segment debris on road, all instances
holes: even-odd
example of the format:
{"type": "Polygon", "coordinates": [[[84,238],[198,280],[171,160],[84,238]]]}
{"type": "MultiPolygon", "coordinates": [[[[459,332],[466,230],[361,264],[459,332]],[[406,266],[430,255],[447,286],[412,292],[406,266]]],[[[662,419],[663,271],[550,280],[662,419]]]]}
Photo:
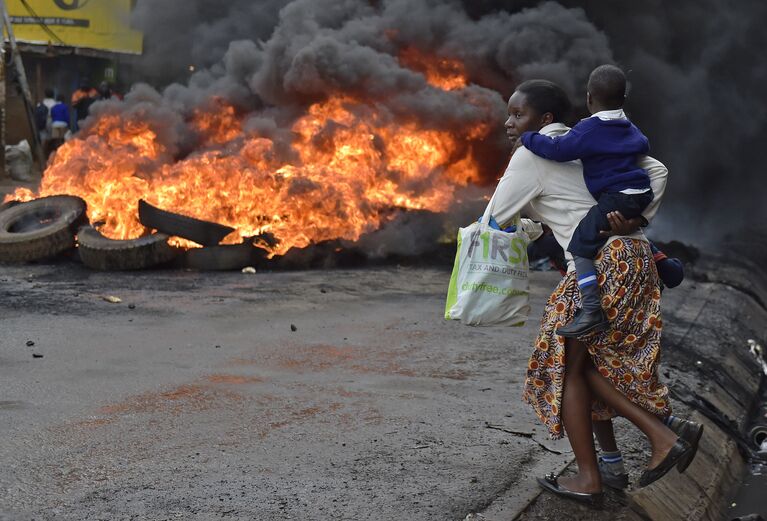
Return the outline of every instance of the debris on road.
{"type": "Polygon", "coordinates": [[[110,296],[102,296],[102,299],[107,302],[112,303],[121,303],[122,299],[118,297],[109,295],[110,296]]]}
{"type": "Polygon", "coordinates": [[[758,452],[767,454],[767,425],[756,425],[750,430],[749,435],[753,444],[756,448],[758,452]]]}
{"type": "Polygon", "coordinates": [[[26,346],[30,347],[35,345],[35,342],[31,340],[29,340],[26,342],[26,346]]]}
{"type": "Polygon", "coordinates": [[[17,181],[27,182],[31,182],[35,179],[34,165],[30,145],[26,139],[20,142],[16,145],[5,145],[5,152],[6,169],[10,178],[17,181]]]}
{"type": "Polygon", "coordinates": [[[43,358],[43,354],[35,353],[32,354],[33,358],[43,358]]]}
{"type": "Polygon", "coordinates": [[[297,327],[293,324],[291,324],[290,327],[291,331],[293,332],[297,331],[297,327]]]}
{"type": "Polygon", "coordinates": [[[767,361],[764,356],[764,351],[762,347],[756,340],[752,339],[748,339],[747,342],[749,346],[749,352],[755,357],[757,361],[761,366],[763,373],[767,376],[767,361]]]}
{"type": "Polygon", "coordinates": [[[548,447],[539,441],[534,438],[534,432],[519,431],[517,430],[509,429],[503,426],[490,424],[489,422],[485,422],[485,427],[489,429],[498,430],[510,434],[523,437],[530,439],[536,443],[545,450],[552,453],[557,454],[562,454],[562,452],[548,447]]]}
{"type": "Polygon", "coordinates": [[[250,266],[247,266],[241,269],[242,273],[247,274],[254,274],[256,273],[256,269],[254,267],[250,266]]]}

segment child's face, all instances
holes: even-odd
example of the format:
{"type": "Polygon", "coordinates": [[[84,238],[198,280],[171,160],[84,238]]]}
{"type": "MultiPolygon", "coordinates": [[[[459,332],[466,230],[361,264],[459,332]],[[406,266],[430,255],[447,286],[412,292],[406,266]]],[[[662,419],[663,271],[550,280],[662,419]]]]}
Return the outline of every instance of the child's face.
{"type": "Polygon", "coordinates": [[[527,131],[539,131],[546,123],[545,118],[539,114],[527,103],[526,95],[516,90],[513,95],[509,98],[508,107],[508,118],[505,123],[506,133],[513,146],[522,134],[527,131]]]}

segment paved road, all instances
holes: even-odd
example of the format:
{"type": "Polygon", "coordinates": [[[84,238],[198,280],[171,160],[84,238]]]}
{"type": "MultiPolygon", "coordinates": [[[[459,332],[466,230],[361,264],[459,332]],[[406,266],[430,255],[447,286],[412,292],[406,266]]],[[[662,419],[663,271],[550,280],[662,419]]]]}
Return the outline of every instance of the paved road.
{"type": "Polygon", "coordinates": [[[443,296],[449,274],[445,271],[401,268],[256,274],[175,272],[96,273],[68,264],[0,268],[0,379],[3,383],[0,401],[0,519],[107,520],[138,519],[347,520],[460,520],[502,496],[509,512],[522,507],[535,491],[530,475],[561,468],[570,456],[552,453],[567,446],[551,443],[520,397],[527,358],[544,301],[559,276],[552,273],[533,273],[532,320],[523,328],[471,328],[442,320],[443,296]],[[518,435],[487,427],[485,423],[534,436],[518,435]],[[102,296],[121,297],[122,303],[108,303],[102,296]]]}

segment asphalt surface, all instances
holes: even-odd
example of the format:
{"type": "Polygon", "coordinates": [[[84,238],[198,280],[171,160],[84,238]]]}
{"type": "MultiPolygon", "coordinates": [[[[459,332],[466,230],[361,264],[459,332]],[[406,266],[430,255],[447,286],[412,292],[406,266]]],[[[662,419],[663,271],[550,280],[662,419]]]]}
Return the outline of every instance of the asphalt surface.
{"type": "Polygon", "coordinates": [[[524,328],[471,328],[442,319],[448,271],[401,268],[254,274],[163,271],[132,273],[95,273],[70,262],[50,265],[0,267],[0,379],[3,383],[0,399],[0,518],[26,520],[220,519],[265,520],[461,520],[501,499],[507,516],[522,510],[538,492],[533,476],[561,469],[570,458],[566,442],[552,443],[521,397],[526,364],[543,305],[560,276],[555,273],[532,273],[532,318],[524,328]]]}

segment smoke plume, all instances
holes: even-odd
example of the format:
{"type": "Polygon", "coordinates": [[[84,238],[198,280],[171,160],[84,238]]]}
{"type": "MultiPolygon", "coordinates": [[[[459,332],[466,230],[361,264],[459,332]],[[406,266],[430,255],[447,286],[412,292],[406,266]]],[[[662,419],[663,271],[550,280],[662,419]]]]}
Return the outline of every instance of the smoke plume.
{"type": "MultiPolygon", "coordinates": [[[[518,1],[514,3],[486,0],[288,0],[216,2],[180,0],[157,2],[138,0],[133,23],[146,33],[146,52],[136,68],[160,93],[147,86],[135,87],[127,98],[128,108],[164,121],[166,145],[180,157],[193,152],[198,145],[184,123],[195,110],[219,98],[247,113],[244,131],[271,138],[286,154],[290,154],[290,124],[312,103],[338,93],[351,94],[393,121],[415,121],[426,128],[451,130],[484,123],[498,129],[489,138],[471,145],[483,159],[483,181],[488,183],[499,176],[508,155],[502,132],[506,99],[520,81],[532,78],[548,78],[562,85],[577,104],[584,99],[586,77],[596,64],[616,62],[629,72],[631,90],[626,110],[650,139],[652,154],[669,166],[671,177],[664,205],[655,228],[664,235],[700,242],[746,220],[763,220],[767,213],[759,197],[761,170],[757,147],[767,116],[762,87],[767,75],[767,61],[758,59],[766,38],[760,22],[767,19],[767,4],[759,0],[731,4],[710,0],[672,2],[617,0],[613,2],[562,0],[555,2],[518,1]],[[408,49],[462,62],[471,85],[456,91],[436,88],[401,58],[408,49]]],[[[122,110],[106,104],[96,108],[96,113],[122,110]]]]}
{"type": "Polygon", "coordinates": [[[472,20],[459,2],[395,0],[378,2],[307,0],[259,2],[257,9],[246,2],[232,2],[214,8],[204,2],[169,1],[161,3],[138,0],[133,22],[146,33],[146,52],[138,67],[147,82],[158,86],[169,78],[187,75],[187,63],[208,66],[192,74],[188,81],[163,88],[164,103],[183,114],[209,102],[215,96],[255,113],[249,128],[277,131],[311,103],[334,93],[349,93],[387,110],[393,118],[414,118],[430,127],[448,129],[479,122],[493,123],[499,130],[505,117],[505,99],[520,80],[541,76],[556,80],[573,93],[593,66],[612,59],[605,37],[589,22],[581,9],[566,9],[553,2],[515,13],[495,13],[472,20]],[[397,56],[406,48],[415,48],[432,56],[461,60],[473,85],[458,93],[446,92],[429,85],[423,75],[402,64],[397,56]],[[168,26],[186,27],[183,31],[167,31],[168,26]]]}
{"type": "MultiPolygon", "coordinates": [[[[685,0],[676,2],[616,0],[608,3],[597,0],[559,0],[564,7],[582,7],[588,18],[608,39],[616,61],[629,75],[631,86],[627,107],[630,116],[651,140],[651,154],[663,161],[670,169],[668,191],[654,229],[667,240],[675,237],[712,247],[723,234],[730,234],[745,226],[765,227],[767,210],[762,193],[763,164],[759,144],[767,127],[767,96],[762,86],[767,78],[767,63],[761,55],[767,44],[764,22],[767,18],[767,3],[760,0],[747,0],[733,3],[714,0],[685,0]]],[[[503,9],[507,3],[493,0],[465,0],[465,6],[474,18],[489,16],[503,9]]],[[[538,2],[520,1],[515,8],[534,6],[538,2]]],[[[582,87],[575,94],[581,99],[582,87]]],[[[579,76],[579,87],[585,79],[579,76]]]]}

